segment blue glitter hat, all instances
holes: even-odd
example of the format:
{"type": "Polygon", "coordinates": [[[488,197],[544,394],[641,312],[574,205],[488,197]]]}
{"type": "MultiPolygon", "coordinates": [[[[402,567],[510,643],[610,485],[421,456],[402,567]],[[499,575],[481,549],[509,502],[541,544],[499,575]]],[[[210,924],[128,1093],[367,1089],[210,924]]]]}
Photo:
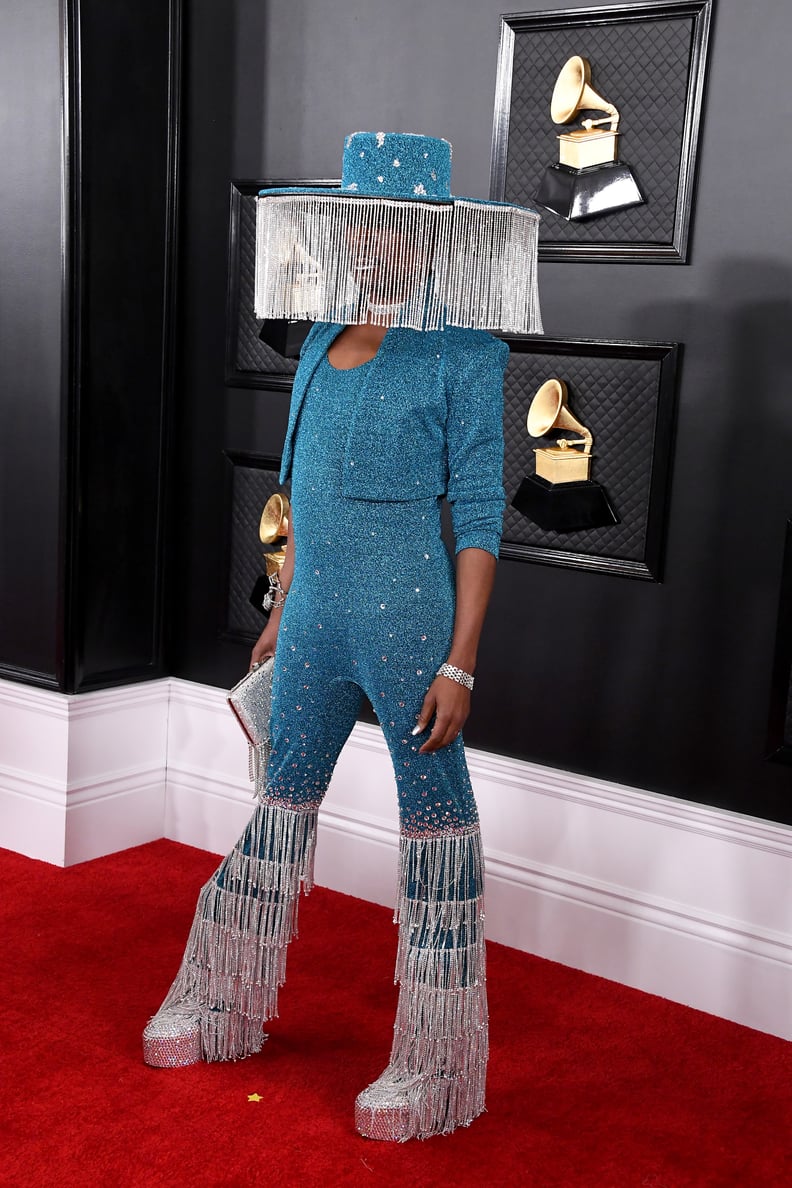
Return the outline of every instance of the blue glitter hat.
{"type": "Polygon", "coordinates": [[[345,137],[341,187],[295,187],[260,190],[257,206],[256,317],[373,323],[435,330],[447,325],[530,333],[541,333],[536,272],[539,214],[512,204],[456,197],[450,191],[452,145],[447,140],[414,134],[357,132],[345,137]]]}

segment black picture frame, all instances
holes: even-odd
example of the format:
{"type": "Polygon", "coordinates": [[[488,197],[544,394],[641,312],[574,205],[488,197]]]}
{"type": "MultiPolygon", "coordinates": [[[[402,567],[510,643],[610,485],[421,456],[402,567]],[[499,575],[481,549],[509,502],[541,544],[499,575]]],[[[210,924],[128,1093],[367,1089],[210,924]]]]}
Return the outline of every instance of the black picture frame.
{"type": "Polygon", "coordinates": [[[507,502],[500,556],[657,582],[661,582],[668,492],[671,477],[678,363],[681,351],[679,343],[547,338],[543,336],[501,335],[511,351],[504,382],[505,420],[504,484],[507,502]],[[524,423],[533,395],[544,380],[555,376],[569,383],[570,409],[594,434],[593,478],[603,485],[618,517],[618,524],[560,534],[536,526],[511,505],[522,479],[535,471],[531,452],[541,442],[529,437],[524,423]]]}
{"type": "Polygon", "coordinates": [[[220,604],[218,639],[248,644],[254,642],[265,626],[265,619],[250,603],[249,598],[256,580],[265,570],[263,548],[259,541],[257,531],[263,507],[270,495],[283,490],[289,495],[289,484],[284,489],[279,482],[281,457],[225,449],[223,453],[227,464],[224,499],[225,540],[224,544],[223,585],[219,592],[220,604]]]}
{"type": "Polygon", "coordinates": [[[490,198],[535,206],[541,212],[539,260],[684,264],[688,259],[698,143],[702,117],[713,0],[651,0],[641,3],[502,16],[492,142],[490,198]],[[535,194],[546,166],[557,160],[556,130],[549,113],[550,95],[560,67],[574,53],[592,59],[592,85],[622,110],[619,157],[632,167],[645,203],[571,223],[535,203],[535,194]]]}
{"type": "Polygon", "coordinates": [[[767,748],[766,757],[769,761],[792,765],[792,520],[787,520],[786,527],[781,583],[771,686],[770,710],[768,719],[767,748]]]}
{"type": "Polygon", "coordinates": [[[285,187],[335,187],[340,185],[339,180],[315,179],[261,179],[257,180],[232,180],[230,186],[225,361],[225,384],[234,387],[290,391],[297,364],[296,359],[285,358],[263,343],[258,336],[262,323],[253,313],[253,296],[255,273],[255,199],[261,189],[285,187]]]}

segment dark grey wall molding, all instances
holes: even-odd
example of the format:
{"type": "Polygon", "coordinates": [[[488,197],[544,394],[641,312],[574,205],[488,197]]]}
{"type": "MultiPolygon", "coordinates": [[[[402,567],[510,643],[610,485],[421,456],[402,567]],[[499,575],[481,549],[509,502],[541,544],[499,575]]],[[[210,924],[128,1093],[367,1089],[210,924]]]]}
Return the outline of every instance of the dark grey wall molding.
{"type": "Polygon", "coordinates": [[[0,676],[55,688],[58,581],[59,442],[61,379],[61,20],[58,0],[31,0],[24,4],[5,4],[0,10],[0,111],[0,300],[0,676]]]}
{"type": "Polygon", "coordinates": [[[767,758],[775,762],[792,765],[792,520],[788,520],[786,525],[776,635],[776,642],[772,676],[767,744],[767,758]]]}
{"type": "Polygon", "coordinates": [[[2,143],[5,175],[0,204],[4,265],[0,283],[0,312],[10,350],[0,352],[0,410],[5,464],[0,542],[2,601],[0,620],[0,675],[72,693],[164,674],[165,573],[177,251],[177,193],[182,40],[180,0],[64,0],[63,4],[33,0],[2,17],[3,89],[10,83],[2,143]]]}
{"type": "Polygon", "coordinates": [[[67,203],[68,213],[62,466],[64,560],[62,574],[63,643],[59,659],[59,680],[64,688],[76,691],[142,679],[166,672],[163,659],[164,565],[175,286],[181,19],[180,0],[129,0],[110,6],[95,0],[68,0],[65,9],[68,150],[67,203]]]}

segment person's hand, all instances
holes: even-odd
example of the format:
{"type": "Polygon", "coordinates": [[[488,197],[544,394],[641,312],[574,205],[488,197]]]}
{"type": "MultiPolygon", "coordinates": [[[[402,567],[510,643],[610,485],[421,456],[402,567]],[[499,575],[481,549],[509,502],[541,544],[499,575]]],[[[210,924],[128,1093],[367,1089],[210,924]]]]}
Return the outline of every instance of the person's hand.
{"type": "Polygon", "coordinates": [[[444,676],[437,676],[432,683],[425,697],[414,733],[421,733],[428,728],[434,715],[434,723],[430,736],[419,749],[419,753],[428,753],[438,750],[452,742],[460,732],[470,712],[471,694],[467,688],[444,676]]]}
{"type": "Polygon", "coordinates": [[[266,627],[255,644],[251,652],[250,669],[254,664],[262,662],[275,654],[280,618],[280,612],[272,611],[266,627]]]}

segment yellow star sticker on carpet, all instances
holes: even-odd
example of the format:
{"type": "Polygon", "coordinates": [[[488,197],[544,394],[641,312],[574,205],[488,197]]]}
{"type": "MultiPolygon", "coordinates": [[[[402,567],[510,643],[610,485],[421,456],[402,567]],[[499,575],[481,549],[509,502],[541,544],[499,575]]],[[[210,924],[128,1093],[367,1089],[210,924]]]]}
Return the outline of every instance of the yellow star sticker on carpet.
{"type": "Polygon", "coordinates": [[[253,1102],[259,1102],[263,1100],[263,1097],[257,1093],[252,1093],[254,1094],[248,1095],[248,1101],[253,1102]]]}

